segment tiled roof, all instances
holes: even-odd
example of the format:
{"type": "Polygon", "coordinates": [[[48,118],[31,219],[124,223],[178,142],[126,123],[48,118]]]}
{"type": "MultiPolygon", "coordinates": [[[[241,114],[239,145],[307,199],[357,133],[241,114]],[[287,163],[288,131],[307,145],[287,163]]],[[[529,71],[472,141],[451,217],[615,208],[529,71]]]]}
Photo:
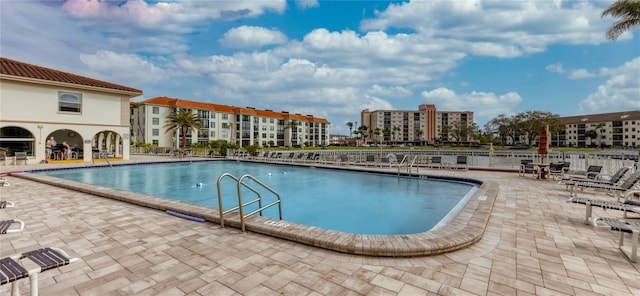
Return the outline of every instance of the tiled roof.
{"type": "Polygon", "coordinates": [[[634,110],[630,111],[618,112],[611,113],[591,114],[574,116],[562,117],[558,118],[565,124],[595,123],[614,121],[640,120],[640,110],[634,110]]]}
{"type": "Polygon", "coordinates": [[[49,82],[73,84],[79,86],[92,87],[131,93],[135,96],[144,94],[141,90],[94,79],[60,71],[43,67],[17,61],[2,57],[0,57],[0,77],[4,79],[14,77],[33,79],[49,82]]]}
{"type": "Polygon", "coordinates": [[[286,119],[293,119],[306,122],[329,123],[328,120],[310,115],[293,114],[285,112],[279,112],[268,110],[262,110],[251,108],[216,104],[185,100],[175,98],[163,97],[156,97],[140,102],[140,104],[146,104],[163,106],[187,108],[215,111],[236,114],[245,114],[254,115],[262,117],[286,119]]]}

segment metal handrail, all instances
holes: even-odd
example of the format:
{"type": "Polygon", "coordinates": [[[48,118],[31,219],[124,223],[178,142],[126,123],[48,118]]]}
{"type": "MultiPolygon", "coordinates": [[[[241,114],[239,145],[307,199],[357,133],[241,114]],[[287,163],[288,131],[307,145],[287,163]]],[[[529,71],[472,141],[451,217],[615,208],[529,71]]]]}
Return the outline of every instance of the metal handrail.
{"type": "Polygon", "coordinates": [[[224,173],[217,179],[217,187],[220,221],[221,227],[224,227],[224,215],[237,210],[239,211],[242,231],[245,232],[245,223],[244,219],[256,214],[262,215],[262,211],[272,206],[277,204],[279,209],[279,217],[282,221],[282,212],[280,195],[274,190],[254,177],[248,174],[244,175],[239,178],[229,173],[224,173]],[[225,210],[224,211],[222,203],[221,182],[226,177],[231,178],[237,182],[238,206],[225,210]],[[259,191],[258,191],[244,182],[245,178],[251,179],[256,183],[277,196],[277,200],[263,207],[262,204],[262,197],[259,191]],[[243,186],[256,194],[257,198],[243,203],[241,186],[243,186]],[[258,209],[251,212],[245,215],[244,212],[244,207],[258,202],[258,209]]]}

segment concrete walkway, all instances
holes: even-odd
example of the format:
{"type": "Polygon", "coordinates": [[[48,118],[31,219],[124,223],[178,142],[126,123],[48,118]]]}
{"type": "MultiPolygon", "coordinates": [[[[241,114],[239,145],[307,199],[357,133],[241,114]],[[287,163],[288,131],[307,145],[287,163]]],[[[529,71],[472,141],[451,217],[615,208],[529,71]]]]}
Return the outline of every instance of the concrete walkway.
{"type": "MultiPolygon", "coordinates": [[[[200,223],[170,216],[163,212],[9,176],[10,187],[0,187],[0,199],[15,202],[17,207],[0,210],[0,220],[15,218],[25,220],[26,226],[24,233],[0,235],[0,257],[51,245],[61,248],[82,260],[70,265],[41,273],[39,281],[41,295],[632,295],[640,295],[640,263],[630,263],[617,248],[617,233],[583,224],[585,206],[565,202],[569,196],[563,186],[551,181],[541,181],[511,173],[469,171],[445,173],[475,178],[497,180],[501,186],[487,229],[481,241],[471,247],[442,255],[410,258],[369,257],[343,254],[250,232],[244,233],[234,228],[222,229],[211,223],[200,223]]],[[[54,165],[2,166],[1,172],[58,166],[54,165]]],[[[594,209],[594,216],[622,217],[620,212],[594,209]]],[[[29,293],[28,280],[22,280],[20,286],[23,296],[29,293]]],[[[133,156],[131,162],[159,160],[152,157],[133,156]]],[[[601,193],[586,192],[580,196],[607,197],[601,193]]],[[[2,285],[0,295],[8,294],[10,285],[2,285]]]]}

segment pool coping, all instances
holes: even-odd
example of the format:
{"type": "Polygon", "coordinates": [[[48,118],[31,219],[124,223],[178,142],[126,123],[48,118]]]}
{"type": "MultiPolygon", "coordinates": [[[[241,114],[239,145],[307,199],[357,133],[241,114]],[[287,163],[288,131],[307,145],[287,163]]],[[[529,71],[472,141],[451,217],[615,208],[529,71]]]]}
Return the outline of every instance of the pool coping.
{"type": "MultiPolygon", "coordinates": [[[[438,229],[415,234],[393,235],[373,235],[348,233],[259,216],[253,216],[245,219],[245,230],[339,252],[360,255],[394,257],[406,257],[436,255],[461,249],[473,245],[481,239],[486,229],[491,212],[499,190],[496,182],[489,180],[481,180],[413,173],[400,173],[401,175],[465,181],[479,184],[477,190],[452,222],[438,229]]],[[[175,212],[204,219],[210,223],[220,224],[219,212],[216,208],[161,198],[154,196],[99,186],[37,174],[32,174],[27,171],[11,173],[12,176],[94,195],[158,210],[175,212]]],[[[345,167],[326,165],[318,165],[317,163],[309,166],[357,171],[396,174],[393,170],[379,168],[355,167],[345,167]]],[[[240,228],[240,220],[238,214],[232,213],[224,216],[224,225],[240,228]]]]}

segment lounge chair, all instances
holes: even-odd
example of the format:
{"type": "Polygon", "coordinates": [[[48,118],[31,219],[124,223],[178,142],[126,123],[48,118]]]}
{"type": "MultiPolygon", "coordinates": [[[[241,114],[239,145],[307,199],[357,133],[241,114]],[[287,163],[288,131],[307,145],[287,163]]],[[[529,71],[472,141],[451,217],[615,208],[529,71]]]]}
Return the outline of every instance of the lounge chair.
{"type": "Polygon", "coordinates": [[[6,178],[2,177],[0,177],[0,187],[9,186],[10,186],[10,184],[6,178]]]}
{"type": "Polygon", "coordinates": [[[593,206],[602,208],[606,210],[614,210],[623,211],[624,218],[627,218],[627,214],[630,213],[640,214],[640,206],[627,202],[622,202],[588,198],[572,197],[567,202],[582,204],[586,206],[585,213],[585,218],[584,223],[588,225],[592,215],[592,210],[593,206]]]}
{"type": "Polygon", "coordinates": [[[0,208],[4,208],[15,207],[15,204],[13,202],[7,201],[0,201],[0,208]]]}
{"type": "Polygon", "coordinates": [[[601,172],[602,168],[602,166],[596,165],[590,165],[587,169],[586,171],[569,171],[567,175],[563,175],[561,180],[561,184],[569,180],[578,179],[597,179],[601,172]]]}
{"type": "Polygon", "coordinates": [[[467,157],[468,156],[457,156],[456,159],[456,163],[454,167],[452,168],[457,169],[462,169],[466,171],[468,170],[467,157]]]}
{"type": "Polygon", "coordinates": [[[349,159],[348,155],[343,154],[339,156],[339,164],[342,165],[348,165],[353,164],[349,159]]]}
{"type": "Polygon", "coordinates": [[[569,170],[570,166],[570,162],[560,162],[558,163],[551,163],[549,167],[549,175],[555,180],[561,179],[569,170]]]}
{"type": "Polygon", "coordinates": [[[600,179],[605,175],[600,175],[598,179],[591,180],[591,179],[586,180],[584,179],[571,179],[564,182],[568,190],[572,191],[575,190],[575,187],[590,187],[591,184],[603,184],[613,186],[623,179],[623,178],[629,169],[628,167],[622,167],[607,179],[600,179]]]}
{"type": "Polygon", "coordinates": [[[17,166],[17,162],[21,160],[24,161],[24,164],[27,164],[28,156],[27,157],[27,152],[15,152],[14,157],[15,155],[15,163],[17,166]]]}
{"type": "Polygon", "coordinates": [[[442,157],[440,156],[432,156],[430,159],[429,163],[427,164],[427,168],[435,168],[442,169],[442,157]]]}
{"type": "Polygon", "coordinates": [[[612,231],[616,231],[620,232],[618,246],[624,255],[628,257],[630,261],[637,262],[638,241],[640,230],[640,221],[630,221],[622,219],[597,217],[599,218],[594,218],[593,225],[597,227],[600,220],[609,226],[612,231]],[[631,233],[631,247],[625,247],[624,245],[624,233],[631,233]]]}
{"type": "Polygon", "coordinates": [[[0,221],[0,234],[8,234],[22,232],[24,229],[24,223],[22,220],[14,219],[9,219],[11,220],[6,220],[0,221]],[[18,226],[17,228],[11,226],[15,224],[19,225],[18,226]]]}
{"type": "MultiPolygon", "coordinates": [[[[599,189],[607,191],[610,193],[624,194],[632,189],[640,180],[640,170],[639,170],[629,176],[624,182],[619,185],[615,185],[592,183],[587,186],[587,182],[578,183],[572,188],[575,188],[579,186],[584,188],[588,188],[599,189]]],[[[574,190],[569,193],[575,197],[578,193],[574,190]]],[[[618,195],[618,199],[620,199],[620,195],[618,195]]]]}
{"type": "Polygon", "coordinates": [[[17,284],[18,280],[29,277],[30,281],[31,295],[38,295],[38,275],[44,271],[70,264],[79,260],[69,255],[61,249],[51,247],[49,248],[44,248],[24,253],[6,257],[0,259],[0,285],[12,283],[11,290],[11,295],[19,295],[19,288],[17,284]]]}

